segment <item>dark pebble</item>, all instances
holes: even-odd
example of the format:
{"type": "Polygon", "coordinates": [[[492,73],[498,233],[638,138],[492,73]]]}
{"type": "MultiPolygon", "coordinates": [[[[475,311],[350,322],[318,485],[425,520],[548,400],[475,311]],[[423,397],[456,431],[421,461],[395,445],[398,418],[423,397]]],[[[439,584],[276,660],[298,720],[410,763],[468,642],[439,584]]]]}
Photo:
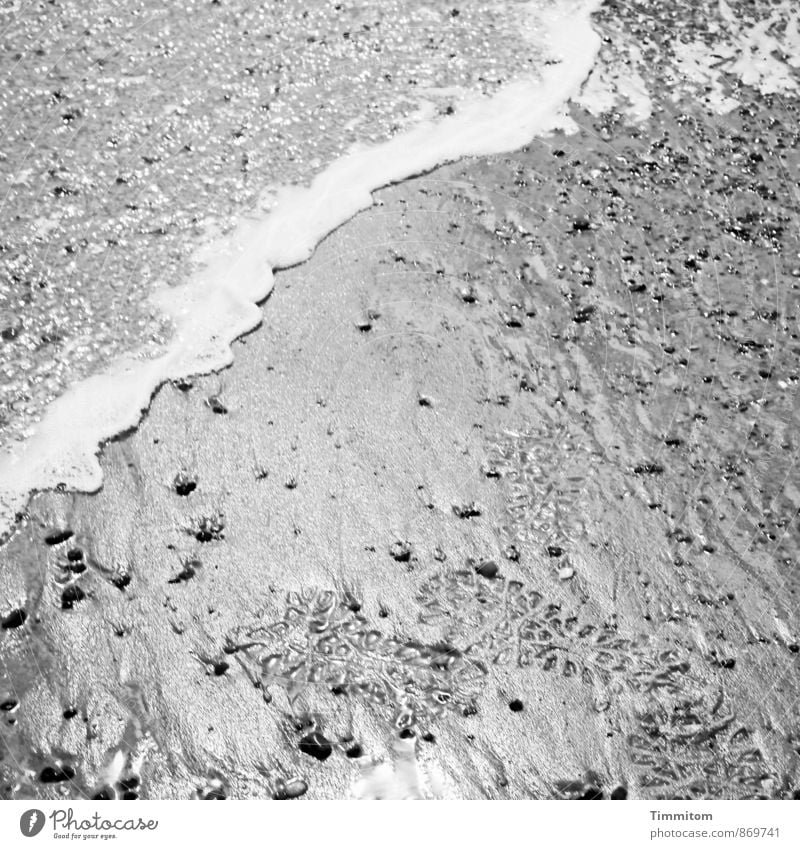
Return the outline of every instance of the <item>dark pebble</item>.
{"type": "Polygon", "coordinates": [[[489,560],[488,561],[484,561],[475,567],[475,571],[481,576],[487,579],[492,579],[496,578],[499,572],[499,568],[496,562],[489,560]]]}
{"type": "Polygon", "coordinates": [[[412,549],[411,544],[406,541],[397,541],[390,546],[389,551],[390,556],[397,562],[407,562],[410,560],[412,549]]]}
{"type": "Polygon", "coordinates": [[[77,562],[82,561],[84,556],[82,550],[77,548],[72,548],[67,553],[67,560],[73,563],[77,562]]]}
{"type": "Polygon", "coordinates": [[[122,575],[118,575],[111,579],[114,586],[123,591],[131,582],[131,577],[127,573],[122,575]]]}
{"type": "Polygon", "coordinates": [[[355,744],[347,749],[346,752],[347,757],[352,758],[359,758],[363,756],[363,748],[359,744],[355,744]]]}
{"type": "Polygon", "coordinates": [[[218,415],[225,415],[228,413],[228,409],[219,397],[215,396],[211,396],[206,401],[206,403],[212,411],[214,413],[218,415]]]}
{"type": "Polygon", "coordinates": [[[663,474],[664,468],[661,464],[655,463],[643,463],[634,467],[634,473],[640,475],[648,474],[649,475],[658,475],[663,474]]]}
{"type": "Polygon", "coordinates": [[[112,800],[116,798],[116,795],[112,787],[104,786],[97,791],[91,798],[94,800],[112,800]]]}
{"type": "Polygon", "coordinates": [[[581,800],[602,800],[604,797],[601,789],[590,785],[585,790],[582,796],[581,795],[581,800]]]}
{"type": "Polygon", "coordinates": [[[410,728],[405,728],[400,731],[399,737],[402,739],[410,739],[415,737],[415,732],[410,728]]]}
{"type": "Polygon", "coordinates": [[[524,710],[524,705],[522,701],[518,699],[514,699],[509,702],[509,707],[512,712],[520,712],[524,710]]]}
{"type": "Polygon", "coordinates": [[[64,710],[62,715],[65,720],[70,720],[76,716],[78,712],[76,708],[68,708],[64,710]]]}
{"type": "Polygon", "coordinates": [[[479,506],[474,503],[463,505],[453,505],[452,510],[455,515],[459,518],[465,519],[480,516],[482,512],[479,506]]]}
{"type": "Polygon", "coordinates": [[[20,608],[11,611],[2,621],[1,625],[4,630],[8,630],[21,627],[25,622],[27,618],[27,614],[25,610],[20,608]]]}
{"type": "Polygon", "coordinates": [[[214,788],[207,791],[203,796],[203,800],[212,800],[217,801],[222,800],[226,800],[227,796],[223,790],[214,788]]]}
{"type": "Polygon", "coordinates": [[[9,712],[14,711],[18,707],[19,703],[16,699],[9,699],[0,703],[0,711],[5,712],[9,712]]]}
{"type": "Polygon", "coordinates": [[[135,775],[125,779],[121,779],[117,782],[117,786],[121,789],[126,790],[134,790],[139,787],[140,782],[139,777],[135,775]]]}
{"type": "Polygon", "coordinates": [[[555,545],[548,545],[547,550],[548,556],[555,558],[561,557],[564,553],[564,549],[559,546],[555,545]]]}
{"type": "Polygon", "coordinates": [[[308,790],[308,785],[304,780],[297,778],[286,781],[285,790],[286,798],[291,799],[298,798],[306,794],[308,790]]]}
{"type": "Polygon", "coordinates": [[[300,750],[305,754],[315,758],[320,761],[325,761],[332,753],[332,745],[321,733],[315,731],[301,739],[299,746],[300,750]]]}
{"type": "Polygon", "coordinates": [[[74,604],[83,600],[86,596],[85,592],[77,585],[73,584],[64,589],[61,596],[61,606],[63,610],[69,610],[73,609],[74,604]]]}
{"type": "Polygon", "coordinates": [[[611,791],[610,798],[612,800],[626,800],[628,797],[628,793],[627,789],[623,786],[618,786],[611,791]]]}
{"type": "Polygon", "coordinates": [[[68,540],[73,536],[73,532],[70,530],[64,530],[62,531],[57,531],[50,534],[45,537],[45,543],[50,546],[60,545],[68,540]]]}
{"type": "Polygon", "coordinates": [[[580,324],[588,322],[595,311],[595,306],[585,306],[576,311],[573,317],[573,322],[580,324]]]}
{"type": "Polygon", "coordinates": [[[193,564],[200,564],[196,561],[192,561],[192,562],[185,564],[184,567],[178,575],[168,580],[168,584],[176,584],[190,580],[197,574],[193,564]]]}
{"type": "Polygon", "coordinates": [[[61,767],[53,767],[49,766],[44,768],[40,774],[39,779],[42,783],[57,783],[72,780],[75,776],[75,770],[71,767],[67,765],[61,767]]]}

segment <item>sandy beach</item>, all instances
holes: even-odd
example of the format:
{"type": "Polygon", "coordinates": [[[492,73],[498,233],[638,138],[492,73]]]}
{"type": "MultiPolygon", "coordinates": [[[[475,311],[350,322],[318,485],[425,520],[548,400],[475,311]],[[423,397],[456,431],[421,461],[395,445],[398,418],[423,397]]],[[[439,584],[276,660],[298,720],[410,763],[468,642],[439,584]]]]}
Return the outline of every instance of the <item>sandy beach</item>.
{"type": "Polygon", "coordinates": [[[155,395],[142,425],[103,446],[103,489],[94,495],[53,491],[36,495],[0,555],[0,798],[562,798],[579,799],[798,798],[800,738],[797,414],[798,361],[797,100],[755,97],[743,88],[741,107],[722,116],[659,96],[645,125],[616,112],[597,117],[573,105],[574,134],[554,133],[506,156],[469,158],[377,192],[374,205],[325,238],[308,262],[278,273],[259,328],[235,343],[235,363],[223,372],[164,385],[155,395]]]}

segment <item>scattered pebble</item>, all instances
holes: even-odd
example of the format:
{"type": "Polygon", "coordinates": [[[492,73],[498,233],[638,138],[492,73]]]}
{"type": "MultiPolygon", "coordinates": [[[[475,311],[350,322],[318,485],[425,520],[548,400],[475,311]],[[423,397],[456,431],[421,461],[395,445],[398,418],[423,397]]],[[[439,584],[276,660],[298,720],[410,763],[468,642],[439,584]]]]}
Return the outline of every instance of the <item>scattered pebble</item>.
{"type": "Polygon", "coordinates": [[[213,413],[220,415],[226,415],[229,411],[227,406],[226,406],[218,395],[212,395],[207,398],[205,402],[207,406],[211,409],[213,413]]]}
{"type": "Polygon", "coordinates": [[[303,753],[320,761],[325,761],[332,753],[332,744],[320,732],[315,731],[302,738],[299,744],[299,748],[303,753]]]}
{"type": "Polygon", "coordinates": [[[298,798],[306,794],[308,790],[308,785],[303,779],[297,778],[293,778],[286,781],[278,781],[274,792],[272,796],[273,800],[286,800],[298,798]]]}
{"type": "Polygon", "coordinates": [[[482,515],[482,509],[474,502],[463,505],[453,505],[452,508],[453,513],[459,518],[463,519],[476,517],[482,515]]]}
{"type": "Polygon", "coordinates": [[[475,567],[475,571],[484,578],[493,579],[497,577],[499,573],[499,568],[496,562],[492,560],[487,560],[482,562],[475,567]]]}
{"type": "Polygon", "coordinates": [[[61,600],[61,606],[63,610],[72,610],[75,603],[85,600],[86,594],[78,585],[74,584],[67,587],[62,591],[61,600]]]}
{"type": "Polygon", "coordinates": [[[177,494],[182,497],[187,497],[193,492],[194,492],[197,486],[197,482],[181,472],[174,478],[174,489],[177,494]]]}
{"type": "Polygon", "coordinates": [[[39,780],[43,783],[58,783],[71,780],[75,777],[75,771],[70,765],[65,765],[60,767],[56,766],[49,766],[44,768],[39,775],[39,780]]]}
{"type": "Polygon", "coordinates": [[[389,547],[389,554],[396,562],[407,562],[410,560],[412,552],[411,542],[398,540],[389,547]]]}
{"type": "Polygon", "coordinates": [[[68,529],[52,532],[45,537],[45,543],[49,546],[57,546],[67,541],[73,536],[73,532],[68,529]]]}

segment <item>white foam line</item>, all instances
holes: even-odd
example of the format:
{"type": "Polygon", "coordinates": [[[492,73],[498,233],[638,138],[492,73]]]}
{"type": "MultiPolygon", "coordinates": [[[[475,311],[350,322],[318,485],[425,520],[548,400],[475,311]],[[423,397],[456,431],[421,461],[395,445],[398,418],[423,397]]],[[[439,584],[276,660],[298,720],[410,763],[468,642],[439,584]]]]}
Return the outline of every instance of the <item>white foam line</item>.
{"type": "Polygon", "coordinates": [[[164,381],[222,369],[233,361],[232,341],[257,326],[263,314],[256,304],[266,298],[273,286],[273,270],[305,261],[323,237],[372,203],[372,191],[465,156],[494,154],[519,148],[537,135],[562,125],[561,111],[589,74],[600,46],[600,38],[591,28],[590,15],[603,1],[574,2],[569,9],[555,6],[542,13],[537,22],[546,29],[534,34],[560,62],[543,66],[540,78],[512,81],[490,98],[476,98],[461,105],[455,114],[436,123],[424,122],[382,144],[343,156],[318,175],[310,187],[280,189],[272,210],[261,219],[243,219],[230,234],[202,248],[195,257],[206,264],[185,286],[162,289],[152,297],[157,308],[173,321],[177,330],[164,353],[150,360],[128,356],[115,361],[106,372],[83,380],[51,404],[33,434],[0,462],[0,534],[9,529],[31,493],[63,484],[70,489],[93,492],[103,484],[98,449],[106,439],[137,425],[154,392],[164,381]]]}

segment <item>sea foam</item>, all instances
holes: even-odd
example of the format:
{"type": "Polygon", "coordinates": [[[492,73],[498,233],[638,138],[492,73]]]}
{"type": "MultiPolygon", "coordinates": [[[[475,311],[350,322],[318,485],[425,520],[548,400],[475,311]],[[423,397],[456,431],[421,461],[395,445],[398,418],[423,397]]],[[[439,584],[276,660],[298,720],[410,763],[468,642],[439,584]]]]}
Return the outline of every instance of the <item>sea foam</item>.
{"type": "Polygon", "coordinates": [[[102,373],[81,381],[52,403],[30,437],[0,459],[0,535],[8,532],[32,492],[58,487],[87,492],[96,491],[103,483],[98,455],[102,442],[138,424],[156,389],[166,381],[222,369],[233,362],[232,342],[258,325],[263,317],[258,305],[273,289],[273,271],[305,261],[323,237],[372,203],[372,191],[468,155],[489,155],[517,149],[539,134],[570,125],[563,108],[577,94],[590,71],[600,47],[600,38],[591,27],[590,14],[598,8],[601,0],[573,0],[542,7],[530,3],[536,42],[546,45],[550,58],[539,70],[539,77],[511,81],[490,97],[472,97],[461,101],[454,115],[435,121],[423,121],[385,143],[353,151],[333,162],[307,188],[287,187],[268,194],[269,210],[243,218],[230,232],[200,247],[193,258],[201,269],[183,286],[159,289],[151,298],[156,309],[174,322],[175,332],[164,352],[151,359],[123,356],[102,373]]]}

